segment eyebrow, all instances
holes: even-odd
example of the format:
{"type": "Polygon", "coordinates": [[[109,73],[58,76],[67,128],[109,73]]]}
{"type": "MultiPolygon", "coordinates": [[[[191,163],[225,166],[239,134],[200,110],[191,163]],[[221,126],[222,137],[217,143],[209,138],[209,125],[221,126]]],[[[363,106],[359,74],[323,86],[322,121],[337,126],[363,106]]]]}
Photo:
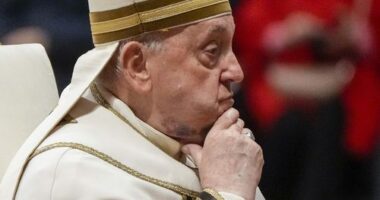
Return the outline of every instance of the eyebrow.
{"type": "Polygon", "coordinates": [[[226,27],[219,25],[215,25],[210,29],[209,29],[208,33],[209,35],[217,33],[219,34],[224,33],[227,31],[226,27]]]}

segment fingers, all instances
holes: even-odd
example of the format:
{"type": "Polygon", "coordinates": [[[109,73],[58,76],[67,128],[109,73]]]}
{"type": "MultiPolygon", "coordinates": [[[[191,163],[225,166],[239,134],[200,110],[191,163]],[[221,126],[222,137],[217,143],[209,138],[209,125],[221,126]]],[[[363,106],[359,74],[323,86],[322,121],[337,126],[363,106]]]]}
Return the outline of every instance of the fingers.
{"type": "Polygon", "coordinates": [[[237,123],[236,124],[238,128],[242,130],[243,129],[245,124],[243,120],[239,118],[237,123]]]}
{"type": "Polygon", "coordinates": [[[243,131],[244,127],[245,124],[243,120],[239,118],[236,123],[232,124],[234,125],[231,125],[229,129],[231,130],[235,130],[232,132],[238,133],[239,133],[239,134],[243,131]]]}
{"type": "Polygon", "coordinates": [[[250,129],[246,128],[243,128],[242,133],[244,136],[252,140],[253,141],[255,141],[255,137],[253,133],[250,129]]]}
{"type": "Polygon", "coordinates": [[[193,160],[195,165],[198,166],[200,165],[202,157],[202,147],[196,144],[186,144],[188,145],[184,145],[181,150],[182,150],[183,153],[190,156],[193,160]]]}
{"type": "Polygon", "coordinates": [[[230,109],[223,113],[217,120],[214,125],[212,129],[215,130],[227,129],[228,128],[235,123],[236,123],[239,117],[239,113],[236,109],[232,108],[230,108],[230,109]]]}

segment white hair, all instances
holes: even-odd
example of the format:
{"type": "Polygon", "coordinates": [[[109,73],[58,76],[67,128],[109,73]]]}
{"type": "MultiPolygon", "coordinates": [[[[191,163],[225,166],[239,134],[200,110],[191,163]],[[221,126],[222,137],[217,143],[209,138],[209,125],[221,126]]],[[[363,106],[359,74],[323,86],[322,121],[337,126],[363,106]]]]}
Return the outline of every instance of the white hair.
{"type": "Polygon", "coordinates": [[[163,37],[161,33],[159,32],[151,32],[149,33],[144,33],[138,36],[128,39],[121,40],[119,43],[119,49],[116,56],[115,57],[116,60],[114,68],[115,72],[115,75],[118,76],[122,70],[121,61],[122,60],[121,55],[121,51],[122,49],[128,42],[135,41],[141,42],[143,44],[149,49],[155,51],[157,51],[161,49],[162,45],[161,46],[163,37]]]}
{"type": "Polygon", "coordinates": [[[113,56],[105,68],[99,76],[98,78],[98,82],[108,88],[113,90],[115,82],[120,75],[123,69],[123,67],[121,63],[122,60],[121,55],[121,51],[122,49],[128,42],[137,41],[141,43],[145,46],[150,50],[155,51],[161,50],[162,46],[162,42],[164,38],[164,32],[159,32],[155,31],[157,32],[144,33],[135,37],[126,39],[120,41],[118,49],[113,56]]]}

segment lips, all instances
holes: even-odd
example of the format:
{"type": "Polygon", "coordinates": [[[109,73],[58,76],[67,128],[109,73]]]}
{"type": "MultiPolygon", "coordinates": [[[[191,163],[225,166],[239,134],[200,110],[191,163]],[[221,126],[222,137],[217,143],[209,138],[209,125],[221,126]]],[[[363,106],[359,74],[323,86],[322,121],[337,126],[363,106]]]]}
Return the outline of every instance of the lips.
{"type": "Polygon", "coordinates": [[[233,106],[234,104],[234,100],[232,94],[231,96],[224,98],[219,101],[220,108],[222,112],[222,113],[218,113],[221,114],[233,106]]]}
{"type": "Polygon", "coordinates": [[[226,97],[220,98],[219,102],[227,101],[230,100],[234,101],[233,98],[233,94],[227,96],[226,97]]]}
{"type": "Polygon", "coordinates": [[[231,107],[232,107],[234,103],[234,99],[231,97],[232,98],[227,98],[222,101],[221,102],[221,103],[225,103],[225,102],[229,104],[230,106],[231,107]]]}

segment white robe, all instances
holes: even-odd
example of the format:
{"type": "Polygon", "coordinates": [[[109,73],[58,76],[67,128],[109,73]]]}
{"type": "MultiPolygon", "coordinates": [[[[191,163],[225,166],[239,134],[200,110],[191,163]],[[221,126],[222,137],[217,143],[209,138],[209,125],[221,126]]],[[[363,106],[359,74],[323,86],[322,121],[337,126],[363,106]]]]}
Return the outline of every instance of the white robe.
{"type": "MultiPolygon", "coordinates": [[[[78,199],[163,199],[168,200],[173,199],[185,199],[186,193],[195,194],[201,191],[199,180],[195,171],[176,159],[180,154],[180,147],[179,143],[154,129],[137,118],[125,104],[108,93],[103,91],[103,95],[113,108],[122,114],[122,119],[109,110],[96,103],[91,94],[85,94],[86,98],[82,98],[69,113],[70,119],[64,124],[57,126],[51,135],[37,148],[43,151],[34,156],[27,166],[20,183],[17,194],[15,199],[36,199],[40,200],[51,199],[55,200],[78,199]],[[122,120],[123,116],[129,123],[122,120]]],[[[227,200],[237,200],[242,198],[232,194],[222,192],[223,197],[227,200]]],[[[259,189],[257,189],[256,200],[264,199],[259,189]]]]}

